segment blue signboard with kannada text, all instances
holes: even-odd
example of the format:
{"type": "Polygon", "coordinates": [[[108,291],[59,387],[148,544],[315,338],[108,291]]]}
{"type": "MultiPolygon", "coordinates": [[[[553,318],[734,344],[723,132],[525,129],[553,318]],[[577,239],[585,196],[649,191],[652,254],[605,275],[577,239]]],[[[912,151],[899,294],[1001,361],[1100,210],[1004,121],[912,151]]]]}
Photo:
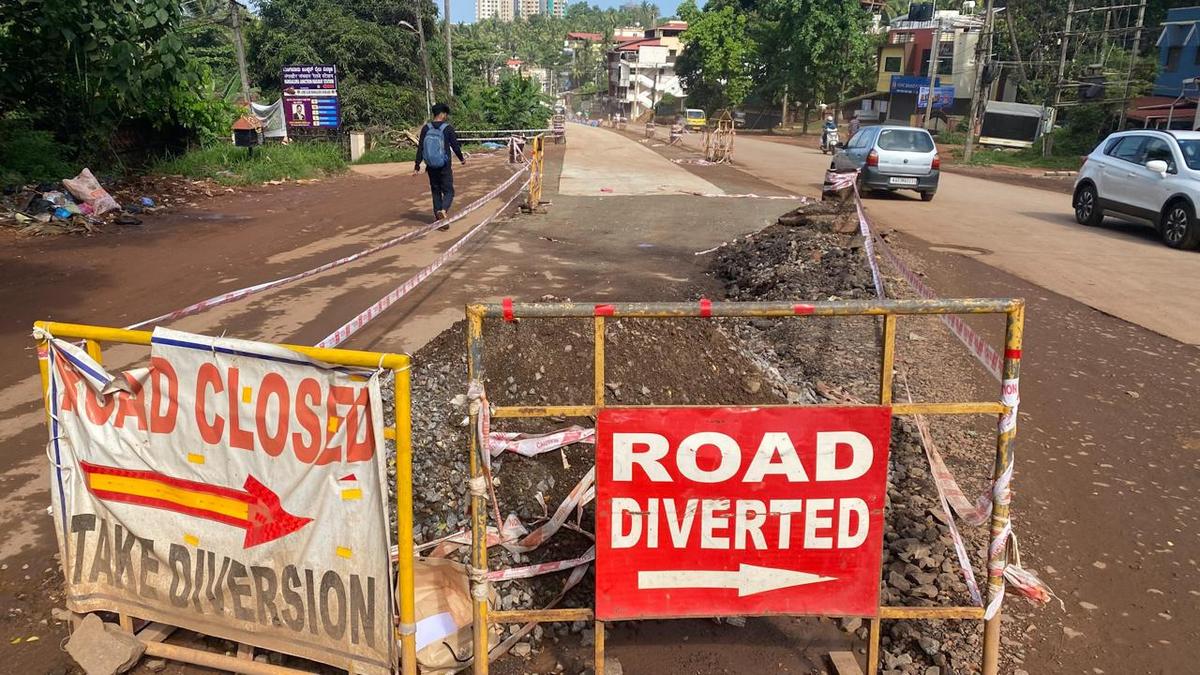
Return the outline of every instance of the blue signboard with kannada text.
{"type": "Polygon", "coordinates": [[[282,73],[283,95],[283,112],[289,128],[338,128],[340,124],[340,105],[337,89],[337,76],[336,65],[316,64],[314,65],[288,65],[283,67],[282,73]]]}

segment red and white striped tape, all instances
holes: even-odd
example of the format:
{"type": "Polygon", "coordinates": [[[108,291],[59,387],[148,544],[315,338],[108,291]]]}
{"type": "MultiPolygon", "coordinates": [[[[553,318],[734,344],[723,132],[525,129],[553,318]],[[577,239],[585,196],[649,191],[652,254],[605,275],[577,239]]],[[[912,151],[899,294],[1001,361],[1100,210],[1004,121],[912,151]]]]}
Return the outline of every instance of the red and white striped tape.
{"type": "Polygon", "coordinates": [[[578,442],[595,444],[595,428],[585,428],[575,424],[559,431],[543,434],[532,434],[516,432],[490,432],[488,436],[488,449],[493,457],[507,451],[527,457],[533,457],[578,442]]]}
{"type": "Polygon", "coordinates": [[[527,168],[521,168],[509,178],[487,194],[473,202],[462,210],[447,218],[418,228],[361,251],[295,274],[217,295],[177,310],[127,326],[130,330],[177,320],[225,304],[239,300],[290,283],[301,280],[350,263],[378,252],[422,236],[438,228],[457,221],[478,210],[501,194],[527,172],[527,168]]]}
{"type": "MultiPolygon", "coordinates": [[[[990,516],[994,503],[1008,505],[1011,500],[1011,484],[1015,462],[1011,461],[985,494],[971,504],[937,452],[923,416],[914,415],[942,507],[946,513],[957,556],[972,599],[979,605],[982,601],[964,541],[956,526],[950,506],[969,524],[980,525],[990,516]]],[[[1015,540],[1010,519],[997,532],[993,532],[988,559],[988,577],[999,581],[999,587],[989,585],[989,595],[984,618],[991,619],[998,613],[1003,603],[1005,582],[1009,582],[1031,601],[1044,603],[1054,596],[1052,590],[1035,574],[1021,567],[1019,560],[1008,560],[1008,543],[1015,540]]],[[[1015,430],[1019,405],[1019,378],[1003,379],[1003,359],[988,343],[956,315],[941,315],[942,320],[985,368],[1002,382],[1001,401],[1008,409],[998,422],[998,431],[1002,434],[1015,430]]],[[[877,294],[881,300],[886,297],[873,247],[876,237],[872,231],[855,184],[855,205],[877,294]]],[[[877,242],[887,258],[922,298],[934,300],[938,298],[880,237],[877,242]]],[[[1019,351],[1009,357],[1021,358],[1019,351]]]]}
{"type": "MultiPolygon", "coordinates": [[[[522,194],[518,191],[499,209],[487,217],[464,235],[434,261],[396,288],[315,345],[322,348],[332,348],[342,343],[361,329],[369,322],[409,293],[446,263],[476,234],[503,212],[522,194]]],[[[520,189],[528,185],[528,178],[520,189]]]]}

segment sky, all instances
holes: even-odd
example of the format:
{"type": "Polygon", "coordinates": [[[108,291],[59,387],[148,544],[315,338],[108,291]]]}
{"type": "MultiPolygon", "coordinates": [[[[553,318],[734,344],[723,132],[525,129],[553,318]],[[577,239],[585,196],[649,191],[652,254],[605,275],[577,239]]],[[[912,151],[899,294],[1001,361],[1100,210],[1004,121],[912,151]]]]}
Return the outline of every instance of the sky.
{"type": "MultiPolygon", "coordinates": [[[[451,18],[456,23],[473,22],[475,14],[475,0],[451,0],[451,18]]],[[[655,2],[663,15],[668,16],[673,15],[678,4],[678,0],[660,0],[655,2]]],[[[627,0],[588,0],[590,4],[596,5],[602,8],[617,7],[629,1],[627,0]]],[[[443,0],[433,0],[441,8],[443,0]]],[[[576,0],[567,0],[571,3],[576,0]]]]}

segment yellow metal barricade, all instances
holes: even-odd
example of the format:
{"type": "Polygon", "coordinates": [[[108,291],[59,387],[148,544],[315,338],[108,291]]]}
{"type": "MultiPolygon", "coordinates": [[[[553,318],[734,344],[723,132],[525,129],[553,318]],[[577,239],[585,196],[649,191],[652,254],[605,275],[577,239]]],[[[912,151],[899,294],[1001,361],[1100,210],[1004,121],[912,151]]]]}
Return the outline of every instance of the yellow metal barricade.
{"type": "MultiPolygon", "coordinates": [[[[285,344],[278,345],[322,362],[349,367],[391,370],[394,376],[395,419],[393,427],[384,430],[384,437],[395,441],[398,564],[397,579],[400,658],[399,671],[405,675],[416,675],[416,628],[414,564],[411,417],[410,356],[401,354],[330,349],[285,344]]],[[[111,343],[150,346],[153,332],[54,322],[35,322],[35,328],[57,338],[85,341],[87,354],[98,363],[102,363],[102,343],[111,343]]],[[[303,673],[297,670],[160,642],[144,642],[147,655],[241,673],[303,673]]],[[[49,390],[50,376],[47,361],[39,357],[43,399],[49,416],[49,390]]],[[[122,626],[131,630],[134,618],[123,614],[118,617],[122,626]]],[[[39,344],[39,354],[49,347],[43,339],[39,344]]]]}
{"type": "Polygon", "coordinates": [[[531,139],[529,143],[530,153],[530,179],[528,187],[528,194],[525,209],[529,212],[539,211],[542,204],[542,194],[545,150],[544,145],[544,135],[540,134],[531,139]]]}
{"type": "MultiPolygon", "coordinates": [[[[945,300],[834,301],[805,303],[779,302],[624,303],[593,305],[578,303],[522,304],[477,304],[466,307],[469,381],[484,381],[483,332],[485,319],[530,320],[565,318],[592,320],[594,333],[594,381],[591,403],[538,406],[497,406],[492,411],[493,418],[595,417],[605,405],[605,317],[624,319],[741,318],[789,318],[871,316],[883,317],[879,404],[890,406],[893,416],[938,414],[949,415],[989,414],[1001,417],[1016,411],[1001,400],[952,402],[893,402],[893,378],[897,317],[902,316],[926,316],[972,314],[1005,314],[1006,320],[1003,380],[1010,383],[1019,377],[1025,306],[1022,299],[953,299],[945,300]]],[[[485,594],[474,594],[474,654],[479,655],[487,652],[489,627],[492,623],[564,622],[595,620],[591,607],[533,610],[491,611],[485,594]]],[[[868,675],[877,674],[882,619],[959,620],[984,618],[985,607],[969,606],[912,607],[904,606],[879,606],[878,617],[864,617],[869,620],[868,675]]],[[[484,495],[472,493],[471,506],[472,542],[471,567],[481,571],[489,567],[486,533],[488,513],[484,495]]],[[[985,623],[982,665],[984,675],[998,674],[1001,616],[999,612],[985,623]]],[[[1015,438],[1015,423],[1005,430],[998,424],[993,482],[995,488],[1012,463],[1011,449],[1015,438]]],[[[1009,504],[994,491],[990,535],[992,544],[1002,539],[1009,523],[1009,504]]],[[[469,463],[472,481],[483,481],[483,448],[475,434],[470,434],[469,463]]],[[[604,673],[604,622],[595,621],[595,672],[604,673]]],[[[989,573],[985,605],[1004,592],[1003,577],[989,573]]],[[[1002,570],[1006,553],[1004,547],[989,546],[988,568],[1002,570]]],[[[487,659],[475,658],[475,675],[487,675],[490,666],[487,659]]],[[[476,428],[478,408],[471,408],[472,428],[476,428]]]]}
{"type": "Polygon", "coordinates": [[[706,131],[705,144],[705,157],[707,161],[715,163],[728,163],[732,161],[735,132],[734,123],[731,113],[727,110],[716,120],[716,126],[706,131]]]}

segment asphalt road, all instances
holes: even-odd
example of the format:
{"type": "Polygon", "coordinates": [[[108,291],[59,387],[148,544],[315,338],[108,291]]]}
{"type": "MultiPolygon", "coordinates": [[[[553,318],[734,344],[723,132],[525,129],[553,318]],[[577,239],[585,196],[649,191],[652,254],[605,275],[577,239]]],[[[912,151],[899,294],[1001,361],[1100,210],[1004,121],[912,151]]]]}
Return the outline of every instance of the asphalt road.
{"type": "MultiPolygon", "coordinates": [[[[1067,297],[1185,343],[1200,346],[1200,252],[1171,250],[1160,243],[1154,229],[1109,218],[1101,228],[1088,228],[1074,223],[1069,195],[944,172],[934,202],[922,203],[916,193],[904,192],[868,198],[869,213],[878,224],[912,234],[936,246],[964,248],[976,253],[983,262],[1067,297]]],[[[819,188],[830,159],[815,149],[743,135],[736,138],[734,161],[737,167],[780,186],[811,194],[819,188]]],[[[684,141],[692,147],[703,148],[702,135],[687,135],[684,141]]]]}

